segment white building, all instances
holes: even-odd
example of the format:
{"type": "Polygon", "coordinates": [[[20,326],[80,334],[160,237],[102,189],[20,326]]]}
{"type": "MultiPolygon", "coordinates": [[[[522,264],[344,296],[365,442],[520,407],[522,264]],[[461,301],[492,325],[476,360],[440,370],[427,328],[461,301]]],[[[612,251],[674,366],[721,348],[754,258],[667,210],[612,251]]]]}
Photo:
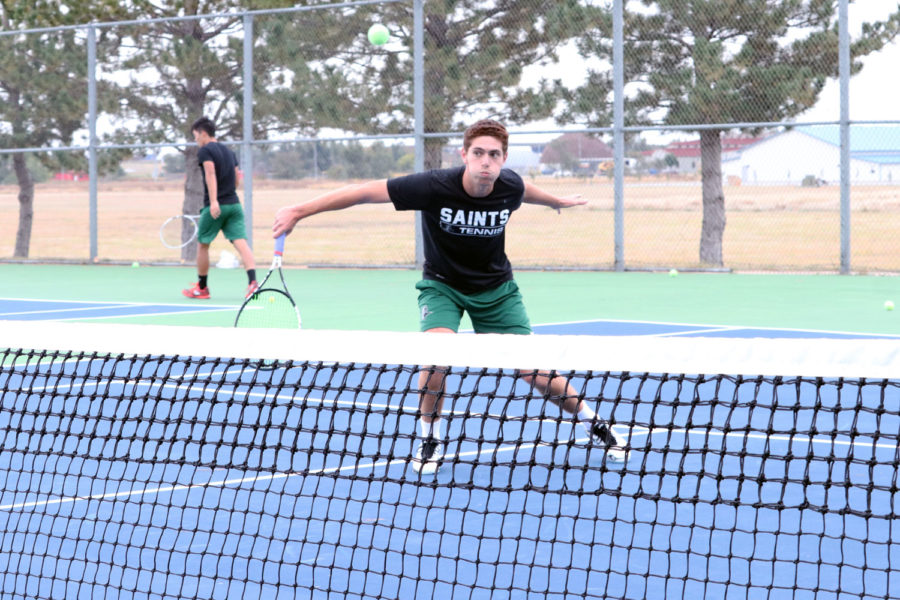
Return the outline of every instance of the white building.
{"type": "Polygon", "coordinates": [[[542,145],[514,145],[510,144],[508,148],[508,155],[505,167],[513,170],[522,176],[534,175],[540,172],[541,166],[540,160],[543,147],[542,145]]]}
{"type": "MultiPolygon", "coordinates": [[[[739,178],[743,184],[783,184],[800,185],[805,179],[828,183],[837,183],[840,177],[839,127],[835,125],[822,126],[801,126],[768,137],[728,156],[723,155],[722,168],[724,176],[739,178]]],[[[856,125],[850,127],[850,178],[853,183],[900,183],[900,127],[856,125]]]]}

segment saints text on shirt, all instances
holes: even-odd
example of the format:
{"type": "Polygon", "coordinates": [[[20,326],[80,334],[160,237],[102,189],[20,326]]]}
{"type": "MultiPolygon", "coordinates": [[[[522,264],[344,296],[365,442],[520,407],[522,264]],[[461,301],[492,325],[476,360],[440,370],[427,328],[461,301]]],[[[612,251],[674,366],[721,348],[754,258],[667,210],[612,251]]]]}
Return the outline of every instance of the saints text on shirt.
{"type": "Polygon", "coordinates": [[[496,211],[487,211],[454,209],[447,207],[441,209],[440,214],[441,229],[446,232],[457,235],[491,237],[502,234],[511,212],[507,209],[496,211]]]}

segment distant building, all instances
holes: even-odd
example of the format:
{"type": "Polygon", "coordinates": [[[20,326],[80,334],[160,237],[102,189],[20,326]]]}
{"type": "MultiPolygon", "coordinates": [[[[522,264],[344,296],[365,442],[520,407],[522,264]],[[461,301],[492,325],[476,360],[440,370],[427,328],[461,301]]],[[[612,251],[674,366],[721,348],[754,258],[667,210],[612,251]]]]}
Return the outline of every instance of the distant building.
{"type": "MultiPolygon", "coordinates": [[[[699,173],[701,165],[701,153],[700,138],[693,140],[672,142],[661,151],[665,154],[672,155],[677,159],[677,165],[672,169],[682,174],[699,173]]],[[[740,154],[744,148],[760,141],[759,137],[736,136],[722,137],[722,162],[731,157],[740,154]]]]}
{"type": "Polygon", "coordinates": [[[504,167],[514,170],[521,176],[533,175],[539,173],[541,169],[541,154],[543,149],[543,145],[510,145],[508,148],[508,156],[504,167]]]}
{"type": "Polygon", "coordinates": [[[601,164],[612,161],[613,155],[612,148],[602,141],[594,137],[581,133],[567,133],[555,139],[546,145],[539,161],[548,168],[547,170],[561,172],[568,171],[584,174],[596,174],[601,164]]]}
{"type": "Polygon", "coordinates": [[[89,177],[87,173],[82,171],[61,171],[63,172],[58,172],[53,175],[53,179],[57,181],[88,181],[89,177]]]}
{"type": "MultiPolygon", "coordinates": [[[[840,133],[838,125],[797,127],[763,139],[726,158],[723,154],[723,175],[740,178],[742,183],[779,184],[797,185],[812,181],[818,183],[837,183],[840,178],[840,133]]],[[[900,126],[867,126],[859,125],[850,127],[850,180],[856,183],[900,183],[900,126]]]]}

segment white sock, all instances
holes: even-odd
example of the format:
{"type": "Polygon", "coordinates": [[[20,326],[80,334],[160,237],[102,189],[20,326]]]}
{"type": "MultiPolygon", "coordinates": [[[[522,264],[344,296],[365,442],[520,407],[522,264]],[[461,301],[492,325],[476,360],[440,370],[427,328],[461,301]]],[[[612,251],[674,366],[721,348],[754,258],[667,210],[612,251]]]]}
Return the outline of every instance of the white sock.
{"type": "Polygon", "coordinates": [[[436,439],[441,439],[441,434],[440,427],[441,419],[435,419],[431,422],[426,422],[424,418],[420,418],[420,425],[423,439],[424,438],[432,437],[436,439]]]}
{"type": "Polygon", "coordinates": [[[586,403],[582,402],[581,407],[577,414],[577,418],[585,428],[589,435],[596,417],[595,413],[586,403]]]}

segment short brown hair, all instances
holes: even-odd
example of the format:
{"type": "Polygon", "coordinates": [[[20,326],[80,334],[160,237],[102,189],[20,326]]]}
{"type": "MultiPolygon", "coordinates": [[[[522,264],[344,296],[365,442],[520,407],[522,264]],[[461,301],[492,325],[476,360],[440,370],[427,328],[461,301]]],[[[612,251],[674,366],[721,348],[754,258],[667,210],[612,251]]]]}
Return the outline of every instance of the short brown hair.
{"type": "Polygon", "coordinates": [[[464,134],[464,142],[463,147],[467,152],[473,139],[483,136],[488,136],[493,137],[501,142],[504,155],[507,155],[509,135],[504,125],[494,120],[489,119],[485,119],[476,122],[467,128],[464,134]]]}

